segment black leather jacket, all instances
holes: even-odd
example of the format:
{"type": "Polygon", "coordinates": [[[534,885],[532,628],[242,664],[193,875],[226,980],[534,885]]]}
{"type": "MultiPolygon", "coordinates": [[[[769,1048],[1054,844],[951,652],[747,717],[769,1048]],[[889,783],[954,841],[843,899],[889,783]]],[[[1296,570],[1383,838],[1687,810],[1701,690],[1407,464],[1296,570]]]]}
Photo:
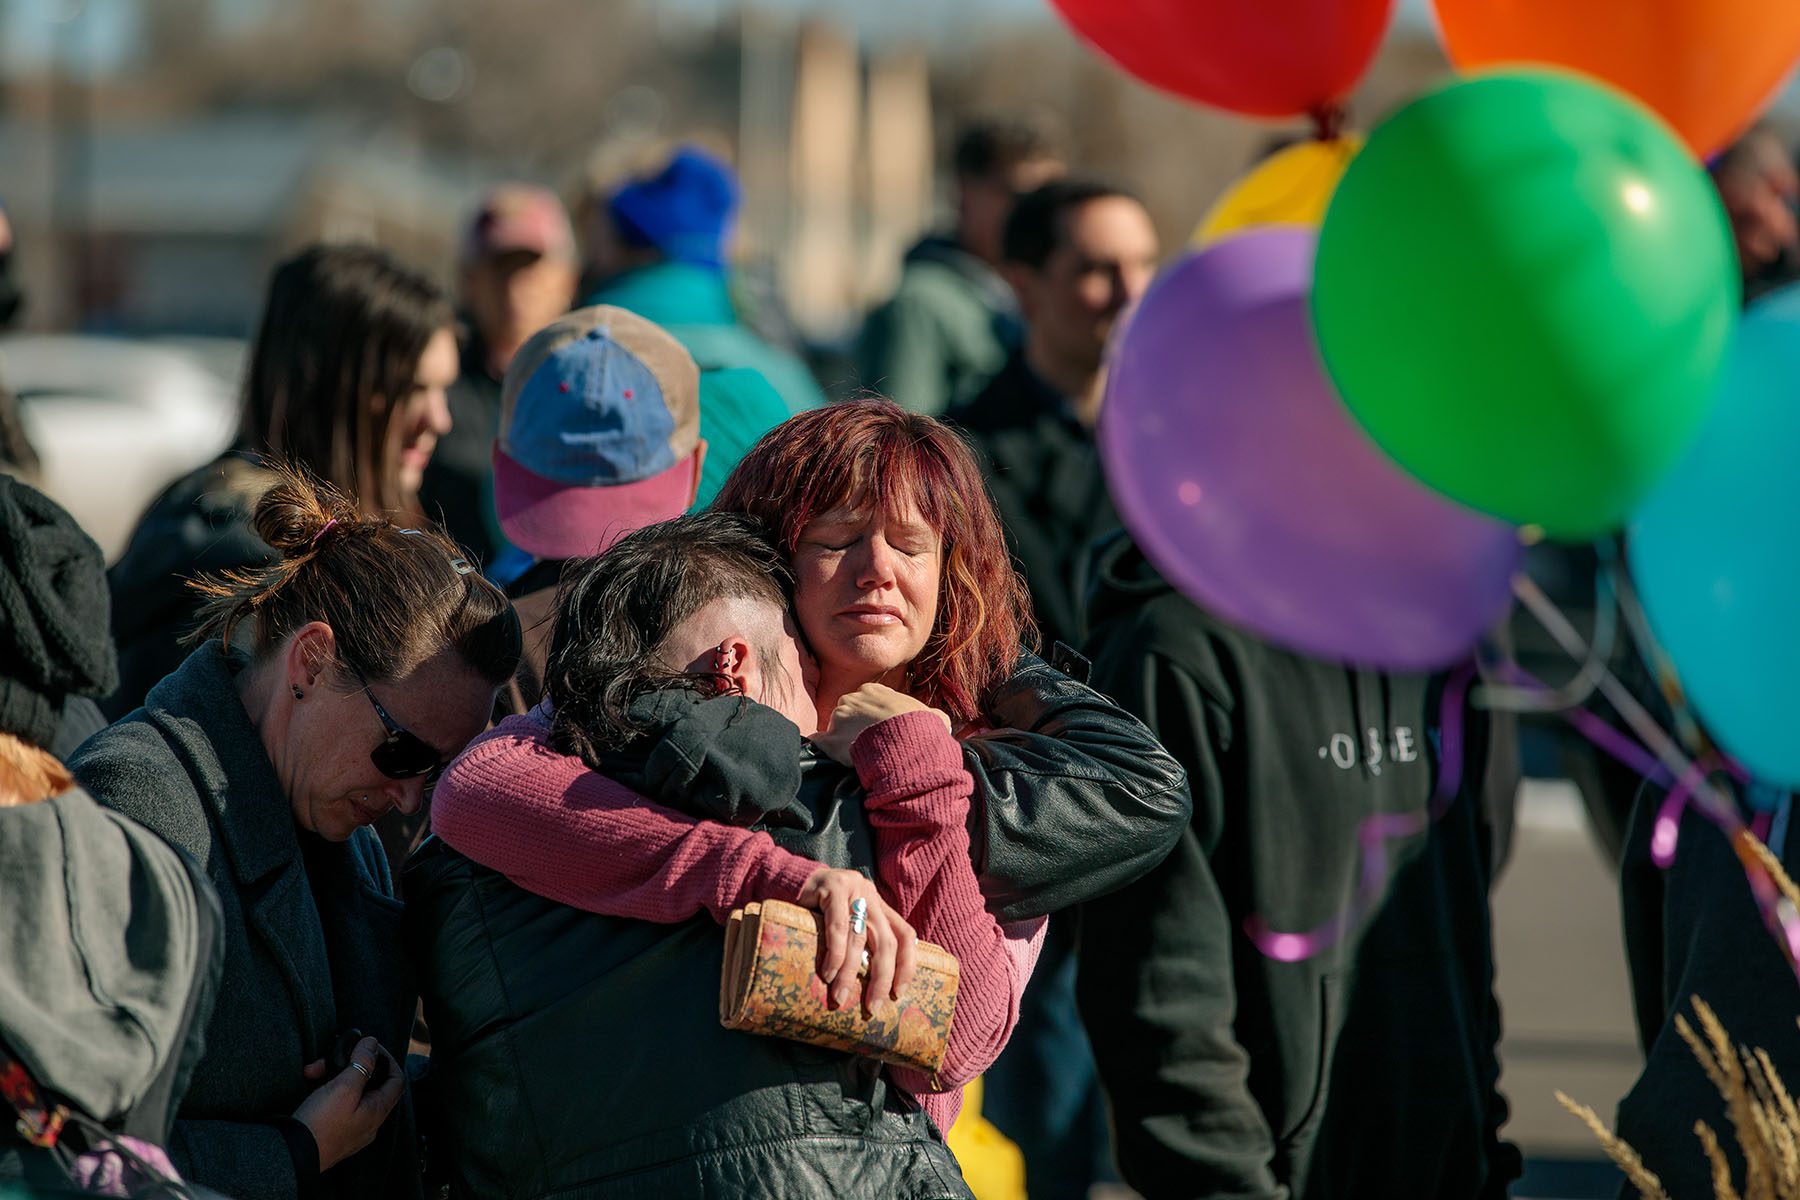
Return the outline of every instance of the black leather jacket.
{"type": "Polygon", "coordinates": [[[991,730],[963,740],[965,764],[976,780],[970,830],[972,854],[990,910],[1007,922],[1046,915],[1096,898],[1131,883],[1162,862],[1188,825],[1192,802],[1185,770],[1138,719],[1070,675],[1086,675],[1086,661],[1059,648],[1058,669],[1027,653],[1015,673],[990,696],[986,711],[991,730]]]}

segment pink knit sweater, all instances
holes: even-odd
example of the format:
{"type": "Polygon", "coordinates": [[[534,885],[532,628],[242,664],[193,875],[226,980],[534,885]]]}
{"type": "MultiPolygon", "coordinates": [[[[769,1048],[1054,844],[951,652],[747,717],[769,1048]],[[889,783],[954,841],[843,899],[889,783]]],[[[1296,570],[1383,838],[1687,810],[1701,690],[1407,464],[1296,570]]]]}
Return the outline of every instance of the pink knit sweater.
{"type": "MultiPolygon", "coordinates": [[[[795,900],[808,877],[822,865],[779,848],[766,833],[693,818],[654,803],[551,748],[546,705],[525,716],[510,718],[477,740],[448,768],[431,798],[432,831],[458,851],[538,895],[593,912],[660,923],[680,922],[704,909],[721,924],[734,908],[762,899],[795,900]]],[[[876,842],[878,887],[921,937],[944,947],[960,960],[957,1009],[936,1093],[922,1074],[895,1069],[893,1081],[915,1095],[941,1129],[948,1129],[959,1111],[961,1088],[993,1063],[1018,1020],[1020,996],[1042,946],[1043,919],[1002,927],[985,908],[971,862],[966,822],[973,783],[956,742],[932,713],[910,713],[881,722],[860,735],[851,748],[876,842]]]]}

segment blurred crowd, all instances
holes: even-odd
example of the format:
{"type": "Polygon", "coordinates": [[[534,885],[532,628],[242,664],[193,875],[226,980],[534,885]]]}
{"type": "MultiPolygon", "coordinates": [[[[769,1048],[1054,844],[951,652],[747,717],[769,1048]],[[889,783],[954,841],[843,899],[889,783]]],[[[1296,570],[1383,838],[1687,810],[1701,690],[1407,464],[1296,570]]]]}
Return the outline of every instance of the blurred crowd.
{"type": "MultiPolygon", "coordinates": [[[[954,145],[955,220],[908,251],[894,296],[866,316],[851,378],[823,389],[802,355],[742,318],[729,264],[739,186],[728,163],[692,146],[578,207],[526,183],[496,186],[466,223],[453,294],[377,245],[313,244],[276,266],[250,351],[234,444],[157,495],[112,565],[64,510],[32,486],[38,464],[14,399],[0,396],[0,1099],[0,1193],[270,1197],[742,1195],[1049,1198],[1130,1189],[1151,1197],[1504,1197],[1523,1163],[1502,1135],[1491,893],[1507,854],[1522,753],[1516,721],[1471,699],[1472,665],[1429,676],[1355,669],[1270,646],[1177,593],[1119,524],[1097,454],[1109,338],[1170,253],[1130,187],[1083,174],[1029,121],[975,123],[954,145]],[[720,928],[748,906],[781,900],[818,913],[817,1004],[904,1013],[926,941],[954,954],[961,976],[937,1071],[719,1025],[720,928]],[[990,1122],[1022,1152],[1025,1179],[999,1180],[945,1142],[957,1123],[990,1122]],[[1370,822],[1396,830],[1375,857],[1370,822]]],[[[1710,1180],[1688,1130],[1720,1107],[1668,1030],[1687,997],[1702,990],[1744,1040],[1774,1047],[1794,1008],[1755,1000],[1793,983],[1730,883],[1729,848],[1684,854],[1676,874],[1643,873],[1656,788],[1612,772],[1590,789],[1595,820],[1624,857],[1626,939],[1647,1066],[1619,1121],[1676,1196],[1710,1180]]],[[[1789,149],[1757,130],[1712,165],[1753,295],[1800,271],[1799,183],[1789,149]]],[[[19,309],[0,216],[0,326],[19,309]]],[[[1787,796],[1768,842],[1787,860],[1787,796]]]]}

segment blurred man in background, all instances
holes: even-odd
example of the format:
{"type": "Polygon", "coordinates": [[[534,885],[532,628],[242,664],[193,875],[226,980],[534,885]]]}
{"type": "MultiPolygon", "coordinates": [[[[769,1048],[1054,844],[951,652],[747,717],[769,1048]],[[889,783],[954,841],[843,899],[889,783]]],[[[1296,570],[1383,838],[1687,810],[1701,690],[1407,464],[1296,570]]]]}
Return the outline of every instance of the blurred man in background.
{"type": "Polygon", "coordinates": [[[1108,338],[1120,317],[1146,290],[1154,274],[1160,247],[1155,229],[1143,204],[1127,190],[1102,182],[1069,180],[1049,183],[1020,199],[1004,229],[1002,269],[1017,295],[1025,327],[1024,340],[997,376],[972,400],[952,409],[949,416],[965,429],[984,456],[991,490],[1033,594],[1035,611],[1046,647],[1057,640],[1078,647],[1086,633],[1080,615],[1092,542],[1119,527],[1099,466],[1094,437],[1104,387],[1103,360],[1108,338]]]}
{"type": "Polygon", "coordinates": [[[700,370],[700,435],[710,447],[694,505],[704,507],[745,452],[766,432],[793,414],[823,404],[823,395],[813,375],[796,355],[762,340],[740,320],[729,290],[726,266],[729,239],[739,203],[739,183],[727,165],[703,150],[684,146],[656,173],[631,179],[591,208],[586,226],[590,283],[583,304],[621,307],[663,328],[687,350],[700,370]]]}
{"type": "MultiPolygon", "coordinates": [[[[1108,337],[1121,314],[1144,293],[1154,273],[1160,244],[1145,207],[1125,189],[1096,181],[1049,182],[1019,200],[1004,225],[1000,254],[1003,272],[1016,292],[1025,327],[1023,344],[977,398],[949,411],[975,444],[1015,555],[1022,565],[1045,646],[1079,646],[1085,633],[1081,612],[1094,542],[1119,527],[1100,467],[1093,437],[1104,385],[1102,364],[1108,337]]],[[[1093,1183],[1112,1177],[1105,1108],[1075,1004],[1074,919],[1060,915],[1052,918],[1042,957],[1022,1000],[1020,1022],[1007,1048],[988,1074],[983,1113],[1026,1155],[1029,1194],[1036,1200],[1085,1197],[1093,1183]]]]}
{"type": "Polygon", "coordinates": [[[461,375],[447,395],[453,423],[450,433],[441,439],[426,473],[420,499],[427,514],[441,519],[453,538],[490,564],[505,544],[493,520],[491,451],[499,427],[501,381],[514,354],[531,335],[570,308],[577,280],[577,254],[571,226],[560,200],[546,189],[520,184],[504,184],[491,191],[473,217],[462,241],[459,298],[465,324],[461,348],[461,375]]]}
{"type": "Polygon", "coordinates": [[[1745,279],[1745,300],[1800,279],[1800,179],[1791,150],[1772,130],[1760,126],[1753,129],[1720,156],[1712,167],[1712,176],[1730,220],[1745,279]]]}
{"type": "Polygon", "coordinates": [[[1045,131],[1030,123],[1016,120],[977,123],[966,128],[957,140],[953,157],[957,227],[951,234],[926,237],[907,253],[896,295],[869,315],[857,352],[860,386],[891,398],[912,410],[936,415],[974,396],[1004,365],[1021,338],[1017,306],[1010,288],[998,273],[1003,226],[1017,198],[1062,173],[1064,165],[1045,131]]]}

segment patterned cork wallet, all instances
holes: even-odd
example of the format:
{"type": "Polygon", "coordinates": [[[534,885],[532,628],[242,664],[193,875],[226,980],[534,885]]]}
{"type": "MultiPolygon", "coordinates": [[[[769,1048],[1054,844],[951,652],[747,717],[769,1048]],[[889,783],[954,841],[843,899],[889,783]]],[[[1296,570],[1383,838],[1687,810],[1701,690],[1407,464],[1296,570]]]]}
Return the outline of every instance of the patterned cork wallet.
{"type": "Polygon", "coordinates": [[[940,947],[923,941],[917,942],[917,968],[902,1002],[880,1001],[866,1020],[857,1003],[836,1011],[827,1006],[827,986],[816,972],[823,915],[790,903],[774,900],[750,904],[731,913],[727,923],[720,1001],[721,1022],[726,1028],[788,1039],[861,1055],[935,1075],[943,1060],[954,1012],[959,976],[958,959],[940,947]]]}

